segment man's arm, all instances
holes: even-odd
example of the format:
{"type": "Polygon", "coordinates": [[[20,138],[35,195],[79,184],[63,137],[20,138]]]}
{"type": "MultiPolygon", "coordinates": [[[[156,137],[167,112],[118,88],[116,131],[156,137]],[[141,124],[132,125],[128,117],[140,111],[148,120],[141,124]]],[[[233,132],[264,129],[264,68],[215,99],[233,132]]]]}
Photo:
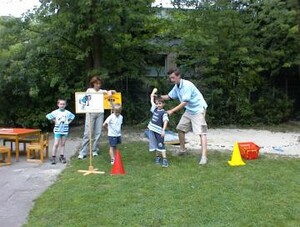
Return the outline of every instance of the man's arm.
{"type": "Polygon", "coordinates": [[[167,111],[168,115],[172,115],[173,113],[178,111],[184,108],[187,104],[187,102],[182,102],[170,110],[167,111]]]}
{"type": "Polygon", "coordinates": [[[170,97],[167,95],[161,95],[162,99],[165,100],[170,100],[170,97]]]}

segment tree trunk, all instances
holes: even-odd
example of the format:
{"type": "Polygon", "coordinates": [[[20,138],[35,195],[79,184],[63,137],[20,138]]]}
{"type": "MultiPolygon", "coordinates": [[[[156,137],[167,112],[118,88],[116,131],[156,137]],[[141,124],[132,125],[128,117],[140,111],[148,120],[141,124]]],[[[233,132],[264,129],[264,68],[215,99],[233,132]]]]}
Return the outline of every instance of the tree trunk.
{"type": "Polygon", "coordinates": [[[102,64],[101,55],[101,40],[99,36],[97,35],[96,34],[93,38],[93,45],[94,49],[92,50],[93,52],[93,68],[97,69],[101,68],[102,64]]]}

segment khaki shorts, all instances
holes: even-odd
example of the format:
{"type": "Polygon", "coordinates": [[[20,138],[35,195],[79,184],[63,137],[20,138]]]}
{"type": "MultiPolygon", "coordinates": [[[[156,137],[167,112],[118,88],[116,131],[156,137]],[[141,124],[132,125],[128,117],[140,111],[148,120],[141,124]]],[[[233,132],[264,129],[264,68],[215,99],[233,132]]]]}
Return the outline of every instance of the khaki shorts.
{"type": "Polygon", "coordinates": [[[195,115],[192,115],[188,113],[185,110],[185,112],[182,116],[176,128],[178,130],[186,132],[192,131],[195,135],[207,134],[208,128],[207,129],[207,124],[205,118],[205,112],[203,113],[199,113],[195,115]]]}

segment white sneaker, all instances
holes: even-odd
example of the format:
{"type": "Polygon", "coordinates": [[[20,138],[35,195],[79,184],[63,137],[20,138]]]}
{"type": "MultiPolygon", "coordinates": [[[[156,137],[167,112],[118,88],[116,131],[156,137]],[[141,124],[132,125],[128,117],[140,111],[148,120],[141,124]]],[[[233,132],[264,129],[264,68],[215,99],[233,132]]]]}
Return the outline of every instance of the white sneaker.
{"type": "Polygon", "coordinates": [[[202,157],[199,163],[199,165],[203,165],[207,164],[208,159],[206,158],[208,157],[202,157]]]}
{"type": "Polygon", "coordinates": [[[79,154],[78,157],[78,159],[82,160],[87,157],[85,155],[79,154]]]}
{"type": "Polygon", "coordinates": [[[112,158],[111,161],[111,165],[114,165],[114,158],[112,158]]]}
{"type": "Polygon", "coordinates": [[[97,152],[93,152],[93,157],[99,156],[98,155],[98,153],[97,152]]]}
{"type": "Polygon", "coordinates": [[[184,156],[188,154],[188,153],[187,149],[183,149],[185,150],[180,150],[178,154],[180,156],[184,156]]]}

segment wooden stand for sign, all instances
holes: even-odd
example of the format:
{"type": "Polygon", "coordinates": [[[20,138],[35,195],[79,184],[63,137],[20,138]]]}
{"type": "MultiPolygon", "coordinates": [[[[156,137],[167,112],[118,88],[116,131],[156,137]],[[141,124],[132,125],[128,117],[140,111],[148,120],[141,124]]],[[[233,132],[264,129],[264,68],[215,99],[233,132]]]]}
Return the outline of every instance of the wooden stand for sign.
{"type": "MultiPolygon", "coordinates": [[[[117,103],[120,104],[122,103],[122,99],[121,95],[122,94],[115,91],[114,90],[112,96],[105,94],[103,97],[103,93],[96,93],[80,92],[76,92],[75,95],[75,103],[76,113],[84,113],[89,114],[90,121],[89,122],[89,158],[90,162],[88,170],[79,170],[77,171],[84,174],[82,175],[97,174],[102,174],[106,173],[102,171],[98,171],[98,169],[94,168],[92,164],[92,132],[91,117],[91,113],[96,113],[103,112],[105,108],[106,109],[112,109],[113,105],[117,103]],[[82,98],[87,95],[91,96],[90,97],[88,106],[86,105],[82,106],[82,99],[82,98]]],[[[84,105],[86,103],[84,102],[83,102],[84,105]]]]}
{"type": "Polygon", "coordinates": [[[88,170],[78,170],[78,172],[83,173],[84,177],[85,175],[94,174],[102,174],[106,173],[102,171],[98,171],[98,169],[93,167],[92,162],[92,137],[91,120],[91,113],[89,113],[89,119],[90,117],[89,126],[89,156],[90,164],[88,170]]]}

